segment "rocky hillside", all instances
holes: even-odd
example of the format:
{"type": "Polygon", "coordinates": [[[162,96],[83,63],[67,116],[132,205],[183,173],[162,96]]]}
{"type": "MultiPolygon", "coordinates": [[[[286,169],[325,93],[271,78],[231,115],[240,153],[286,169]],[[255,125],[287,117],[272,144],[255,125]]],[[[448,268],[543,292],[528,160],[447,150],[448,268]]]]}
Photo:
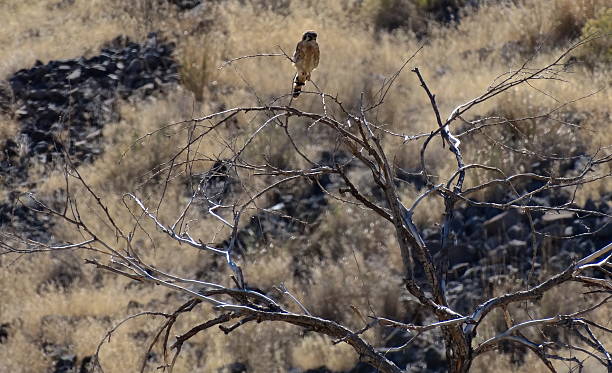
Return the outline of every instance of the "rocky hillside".
{"type": "MultiPolygon", "coordinates": [[[[366,1],[319,10],[335,22],[320,21],[320,11],[292,1],[251,8],[237,2],[171,1],[136,15],[113,1],[108,10],[96,9],[77,0],[40,8],[59,15],[71,8],[83,23],[78,30],[84,32],[92,14],[125,25],[125,30],[112,30],[103,44],[82,45],[82,55],[62,56],[61,44],[45,54],[58,56],[4,71],[0,93],[1,125],[13,126],[0,137],[0,232],[47,243],[76,241],[78,234],[68,232],[59,219],[36,212],[37,206],[26,198],[31,192],[50,206],[63,206],[67,193],[62,180],[66,162],[81,171],[117,215],[118,224],[133,230],[146,255],[202,281],[230,277],[221,260],[172,254],[157,247],[158,231],[147,237],[135,228],[131,213],[120,212],[123,192],[142,193],[153,201],[160,194],[158,213],[169,218],[200,181],[218,203],[239,196],[242,179],[225,162],[228,153],[220,142],[201,143],[202,162],[184,174],[163,174],[163,167],[187,136],[179,130],[163,132],[166,124],[234,106],[251,104],[277,96],[291,79],[291,66],[268,67],[258,60],[217,70],[222,61],[241,55],[270,52],[277,44],[290,49],[301,29],[321,29],[322,66],[317,71],[317,83],[344,98],[348,107],[356,107],[360,90],[374,96],[380,76],[388,75],[402,63],[397,50],[413,51],[425,42],[420,63],[440,93],[443,110],[476,94],[510,64],[515,65],[537,50],[537,59],[548,59],[580,36],[581,30],[607,10],[554,9],[539,30],[543,33],[512,40],[513,26],[502,26],[489,42],[474,30],[475,23],[493,26],[500,11],[518,19],[540,5],[527,1],[521,5],[492,4],[473,9],[474,2],[366,1]],[[399,9],[413,9],[428,20],[391,17],[390,2],[399,9]],[[346,37],[353,49],[343,48],[342,30],[358,21],[367,25],[346,37]],[[296,19],[298,31],[287,36],[287,13],[296,19]],[[249,33],[240,28],[256,15],[267,21],[253,21],[249,33]],[[558,25],[559,19],[577,24],[568,31],[558,25]]],[[[239,228],[236,246],[240,260],[251,264],[252,285],[267,295],[280,283],[288,283],[320,315],[342,321],[346,303],[367,310],[373,298],[376,311],[412,323],[426,320],[407,295],[395,296],[402,275],[395,270],[390,227],[364,212],[354,212],[326,193],[338,189],[342,181],[328,175],[312,183],[278,188],[239,228]],[[357,274],[384,288],[374,295],[364,296],[368,291],[345,292],[343,285],[357,274]]],[[[160,289],[119,280],[82,264],[90,253],[63,252],[21,259],[0,254],[0,298],[8,300],[0,308],[0,372],[92,372],[91,359],[105,331],[130,314],[152,309],[169,311],[182,299],[160,289]]],[[[447,286],[451,307],[463,314],[488,297],[512,288],[513,284],[531,284],[612,241],[612,190],[603,182],[577,189],[544,190],[529,197],[538,204],[594,211],[599,214],[540,212],[530,214],[457,204],[450,231],[452,246],[447,286]]],[[[563,176],[581,173],[591,155],[609,151],[609,135],[589,136],[579,131],[610,129],[609,84],[590,100],[579,100],[563,107],[563,116],[584,118],[571,129],[558,125],[563,120],[549,115],[515,124],[518,130],[494,133],[495,141],[478,136],[465,140],[472,159],[504,169],[563,176]],[[549,159],[504,156],[497,141],[506,145],[569,154],[549,159]]],[[[364,373],[376,371],[343,349],[313,357],[310,351],[325,351],[331,343],[303,334],[296,343],[296,329],[267,329],[258,325],[244,334],[216,335],[190,343],[176,371],[261,372],[267,371],[364,373]]],[[[611,75],[607,60],[586,60],[577,52],[571,61],[585,64],[573,72],[584,80],[575,87],[535,97],[533,91],[516,91],[474,114],[472,119],[495,113],[515,119],[556,106],[552,94],[568,102],[575,90],[586,96],[594,82],[611,75]]],[[[417,85],[406,72],[378,116],[394,131],[415,135],[431,131],[432,117],[417,85]]],[[[137,322],[109,344],[102,361],[123,361],[109,371],[134,371],[159,326],[137,322]]],[[[445,357],[438,335],[425,335],[403,351],[389,353],[387,357],[411,372],[445,372],[445,357]]],[[[296,128],[296,138],[320,166],[348,158],[325,133],[296,128]]],[[[404,152],[396,153],[398,187],[410,199],[423,191],[423,179],[406,172],[418,166],[408,154],[420,146],[408,141],[404,152]]],[[[302,161],[288,154],[278,128],[256,143],[259,152],[247,155],[291,167],[302,161]]],[[[431,201],[417,221],[427,243],[439,257],[442,207],[431,201]]],[[[193,231],[226,246],[229,233],[196,214],[193,231]]],[[[498,365],[514,369],[529,369],[528,351],[510,349],[499,355],[498,365]]],[[[218,135],[236,141],[248,135],[254,119],[240,116],[218,135]]],[[[368,337],[387,347],[404,344],[411,335],[384,330],[368,337]]],[[[17,36],[39,48],[37,38],[70,26],[48,20],[33,37],[24,31],[17,36]]],[[[161,352],[153,349],[144,359],[151,372],[162,363],[161,352]]],[[[432,155],[435,174],[448,172],[445,153],[432,155]]],[[[499,204],[516,196],[505,191],[481,197],[499,204]]],[[[364,176],[359,187],[377,199],[377,186],[364,176]]],[[[535,182],[518,185],[516,193],[533,192],[545,183],[535,182]]],[[[212,207],[211,199],[195,201],[203,212],[212,207]]],[[[11,3],[12,10],[27,15],[32,9],[11,3]]],[[[296,103],[316,111],[319,100],[296,103]]],[[[181,328],[200,319],[194,314],[181,328]]],[[[91,200],[83,199],[80,205],[90,207],[91,200]]],[[[474,371],[486,371],[486,366],[475,366],[474,371]]],[[[353,175],[366,173],[355,166],[353,175]]]]}

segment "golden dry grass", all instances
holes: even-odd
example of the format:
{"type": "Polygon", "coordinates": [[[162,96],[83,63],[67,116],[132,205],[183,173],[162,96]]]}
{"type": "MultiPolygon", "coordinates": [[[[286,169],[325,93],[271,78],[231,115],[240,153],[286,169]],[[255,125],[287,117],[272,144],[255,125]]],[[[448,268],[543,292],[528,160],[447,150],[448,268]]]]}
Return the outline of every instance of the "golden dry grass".
{"type": "Polygon", "coordinates": [[[19,126],[17,122],[5,116],[0,116],[0,140],[3,141],[10,138],[14,138],[18,134],[19,130],[19,126]]]}
{"type": "MultiPolygon", "coordinates": [[[[518,322],[541,318],[551,317],[558,314],[570,314],[585,308],[592,300],[580,295],[584,290],[579,284],[568,283],[547,293],[541,300],[534,304],[509,306],[509,311],[513,319],[518,322]]],[[[500,355],[494,352],[489,352],[476,358],[472,367],[471,372],[489,372],[494,366],[496,371],[524,373],[533,372],[545,372],[549,371],[536,355],[528,352],[524,354],[512,354],[500,355]],[[518,359],[518,363],[514,360],[518,359]]],[[[478,343],[483,341],[506,329],[504,318],[500,310],[495,313],[479,326],[478,343]]],[[[581,351],[574,350],[565,352],[561,355],[568,358],[575,357],[583,362],[585,372],[604,373],[606,368],[581,351]]],[[[612,326],[610,315],[612,311],[612,306],[608,304],[588,314],[592,320],[599,320],[602,326],[609,328],[612,326]]],[[[562,361],[553,361],[554,368],[561,372],[577,369],[576,364],[562,361]]],[[[596,334],[602,344],[607,347],[612,345],[612,338],[609,334],[596,332],[596,334]]],[[[517,289],[510,284],[500,285],[496,292],[496,296],[517,289]]],[[[523,332],[526,337],[536,340],[542,337],[528,329],[523,332]]],[[[570,341],[592,353],[592,348],[581,343],[575,337],[570,341]]]]}
{"type": "Polygon", "coordinates": [[[76,0],[72,3],[68,1],[41,1],[25,2],[17,0],[8,0],[0,3],[0,21],[3,26],[0,35],[0,76],[4,76],[19,69],[31,66],[37,59],[46,62],[52,59],[71,58],[81,55],[95,53],[101,44],[108,41],[117,36],[117,30],[122,30],[122,33],[132,34],[133,24],[126,15],[117,11],[116,7],[111,7],[108,2],[95,0],[76,0]]]}
{"type": "MultiPolygon", "coordinates": [[[[252,105],[284,94],[290,89],[293,67],[283,56],[241,60],[221,69],[216,68],[229,58],[258,53],[279,53],[278,45],[289,54],[304,30],[315,29],[319,35],[322,62],[312,77],[322,90],[340,97],[349,108],[357,106],[361,92],[372,100],[380,86],[421,44],[410,32],[376,33],[372,24],[373,8],[349,0],[329,2],[324,7],[308,1],[290,1],[279,10],[237,1],[225,1],[202,12],[175,14],[172,10],[151,8],[151,2],[140,0],[130,10],[116,2],[92,0],[26,2],[11,0],[0,3],[0,78],[41,61],[95,54],[101,44],[123,33],[135,39],[156,28],[177,44],[176,56],[182,64],[183,89],[147,102],[124,103],[121,122],[104,127],[105,153],[93,163],[78,170],[109,207],[120,228],[130,230],[134,225],[131,213],[121,205],[122,193],[138,191],[153,204],[160,198],[159,179],[148,180],[149,172],[168,160],[186,140],[186,127],[161,132],[140,141],[123,157],[139,137],[166,124],[226,107],[252,105]]],[[[6,257],[0,258],[0,322],[11,322],[9,342],[0,346],[0,372],[46,371],[52,362],[42,351],[42,343],[68,347],[81,359],[92,354],[107,330],[127,315],[147,309],[173,310],[182,301],[155,287],[134,285],[81,264],[91,253],[26,256],[14,263],[6,257]],[[51,282],[53,271],[68,262],[84,268],[73,284],[65,288],[51,282]],[[141,306],[129,306],[135,299],[141,306]]],[[[399,254],[390,227],[368,213],[333,202],[308,237],[270,243],[248,254],[243,267],[250,281],[265,289],[283,283],[315,314],[334,318],[356,328],[361,324],[350,305],[366,313],[371,303],[377,313],[399,318],[406,313],[397,293],[401,279],[399,254]],[[296,270],[309,272],[306,279],[295,275],[296,270]]],[[[523,62],[538,44],[545,45],[532,64],[544,65],[566,48],[573,33],[605,7],[605,1],[524,1],[511,5],[491,4],[463,17],[460,25],[433,27],[423,49],[409,66],[419,66],[445,114],[484,91],[496,77],[523,62]],[[504,52],[504,45],[517,42],[531,52],[504,52]]],[[[250,372],[284,372],[293,367],[310,370],[324,364],[335,370],[350,369],[358,358],[344,344],[332,347],[328,339],[279,324],[248,324],[227,336],[216,330],[194,338],[185,348],[175,371],[213,371],[235,361],[246,362],[250,372]]],[[[518,88],[475,110],[467,119],[497,111],[511,118],[549,110],[557,102],[539,91],[551,92],[559,101],[573,100],[610,85],[610,70],[603,67],[593,70],[576,68],[569,83],[543,82],[534,88],[518,88]]],[[[530,133],[530,144],[547,147],[551,140],[563,135],[588,151],[612,144],[609,107],[612,97],[608,88],[591,97],[571,104],[566,111],[586,114],[580,131],[557,125],[530,133]]],[[[413,73],[405,70],[376,114],[378,120],[397,132],[412,134],[429,132],[435,126],[430,107],[413,73]]],[[[102,349],[101,360],[106,372],[135,372],[147,344],[161,321],[146,316],[126,323],[102,349]]],[[[169,242],[148,222],[142,222],[150,236],[137,229],[135,241],[143,258],[186,277],[210,265],[209,256],[169,242]]],[[[277,164],[295,164],[298,160],[287,155],[287,142],[278,128],[268,128],[265,137],[256,140],[251,156],[271,159],[277,164]]],[[[230,136],[242,142],[258,118],[240,115],[235,127],[217,133],[199,148],[203,156],[213,158],[227,154],[221,139],[230,136]]],[[[473,371],[545,371],[531,354],[520,367],[505,356],[491,353],[476,360],[473,371]]],[[[102,212],[81,186],[72,185],[88,223],[104,239],[112,243],[116,234],[98,218],[102,212]]],[[[158,215],[167,222],[176,217],[176,206],[186,202],[184,175],[177,171],[167,190],[158,215]]],[[[290,129],[307,153],[314,156],[334,144],[322,130],[298,127],[290,129]]],[[[494,153],[485,139],[469,139],[482,150],[465,150],[470,158],[510,170],[522,161],[494,153]]],[[[386,145],[400,167],[415,168],[420,144],[391,142],[386,145]]],[[[225,237],[228,232],[193,212],[191,233],[205,240],[225,237]]],[[[440,177],[452,173],[452,162],[446,151],[431,150],[427,161],[440,177]]],[[[438,222],[443,203],[432,198],[416,216],[419,225],[438,222]]],[[[176,335],[204,319],[212,311],[205,305],[179,319],[176,335]]],[[[49,197],[64,186],[63,176],[57,172],[39,184],[37,193],[49,197]]],[[[53,231],[54,240],[75,241],[80,236],[60,223],[53,231]]],[[[306,110],[321,110],[318,97],[303,95],[295,105],[306,110]]],[[[542,317],[560,311],[555,300],[561,292],[542,300],[542,317]]],[[[579,202],[607,190],[604,182],[583,188],[579,202]]],[[[0,121],[0,138],[12,136],[18,131],[14,122],[0,121]]],[[[568,142],[555,142],[558,152],[574,152],[568,142]]],[[[212,162],[198,162],[195,172],[208,169],[212,162]]],[[[406,188],[404,199],[413,200],[417,192],[406,188]]],[[[365,336],[372,341],[380,341],[382,336],[374,332],[365,336]]],[[[230,284],[227,272],[213,275],[230,284]]],[[[485,333],[496,331],[494,323],[483,326],[485,333]]],[[[151,372],[162,362],[158,359],[147,366],[151,372]]],[[[566,304],[579,304],[579,299],[568,298],[566,304]]],[[[601,319],[605,320],[609,309],[602,309],[601,319]]]]}

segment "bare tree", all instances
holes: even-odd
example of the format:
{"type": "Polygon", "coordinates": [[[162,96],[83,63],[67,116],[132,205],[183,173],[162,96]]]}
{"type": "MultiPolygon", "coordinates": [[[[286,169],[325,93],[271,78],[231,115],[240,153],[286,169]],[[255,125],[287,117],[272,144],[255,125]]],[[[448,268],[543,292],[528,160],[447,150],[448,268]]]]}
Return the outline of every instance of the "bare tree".
{"type": "Polygon", "coordinates": [[[303,93],[320,98],[321,112],[308,112],[275,103],[290,96],[286,95],[268,104],[233,108],[183,122],[169,124],[162,129],[188,124],[194,126],[189,140],[175,156],[159,167],[154,176],[166,176],[166,184],[176,168],[187,169],[198,160],[197,143],[242,113],[259,113],[263,120],[242,144],[227,142],[233,156],[215,161],[226,171],[215,168],[201,175],[188,202],[177,208],[174,222],[161,221],[155,205],[149,206],[142,196],[130,193],[123,196],[125,207],[132,212],[136,226],[143,219],[148,219],[171,240],[180,242],[185,251],[189,248],[222,257],[232,273],[233,286],[186,278],[160,270],[156,264],[143,261],[133,240],[134,232],[126,231],[116,224],[110,209],[69,161],[66,168],[67,192],[73,183],[80,183],[95,201],[103,219],[117,233],[115,242],[106,241],[83,219],[76,199],[68,193],[62,209],[53,208],[30,193],[28,205],[37,210],[64,220],[82,235],[82,241],[50,244],[25,240],[10,245],[7,234],[2,248],[13,253],[83,249],[107,259],[91,259],[86,262],[103,270],[138,281],[161,285],[190,298],[173,313],[147,312],[131,316],[158,315],[167,319],[151,343],[162,342],[166,361],[165,369],[171,371],[184,343],[198,333],[215,326],[228,333],[251,321],[288,323],[333,338],[336,343],[348,343],[364,361],[383,372],[400,372],[401,368],[386,357],[386,352],[403,350],[410,343],[392,348],[379,348],[362,337],[365,331],[379,326],[391,327],[417,335],[432,330],[440,330],[444,338],[449,373],[467,372],[475,358],[506,343],[519,345],[533,351],[553,373],[552,359],[572,360],[581,369],[581,360],[561,356],[559,348],[575,349],[586,353],[612,372],[612,357],[593,331],[611,333],[610,329],[590,319],[590,313],[608,302],[612,296],[612,243],[569,265],[566,269],[536,284],[526,284],[522,290],[487,299],[468,313],[458,313],[449,305],[446,278],[449,268],[449,250],[453,250],[453,241],[448,237],[457,203],[506,210],[515,209],[531,218],[532,212],[563,211],[609,217],[605,213],[578,208],[573,205],[549,206],[535,202],[531,197],[541,191],[574,187],[610,177],[610,173],[592,175],[591,171],[609,163],[612,157],[594,154],[576,176],[557,177],[530,172],[507,175],[500,168],[467,161],[461,151],[470,144],[459,140],[471,132],[483,132],[510,121],[501,117],[490,117],[469,121],[464,118],[471,109],[518,85],[527,85],[536,80],[562,80],[565,57],[584,42],[579,42],[546,66],[534,67],[528,62],[517,69],[501,76],[482,94],[457,107],[444,117],[434,94],[418,67],[412,70],[429,100],[436,127],[430,133],[418,134],[394,133],[375,120],[373,113],[383,103],[396,79],[413,58],[408,59],[395,74],[386,80],[373,103],[367,104],[364,95],[355,110],[348,109],[337,97],[319,91],[303,93]],[[355,330],[308,312],[308,307],[282,286],[278,288],[283,297],[274,297],[255,290],[242,272],[237,240],[240,224],[247,211],[261,208],[256,203],[267,194],[296,179],[317,183],[330,198],[370,210],[393,226],[403,262],[403,286],[436,321],[425,325],[414,325],[370,314],[360,330],[355,330]],[[541,298],[547,292],[567,282],[583,283],[593,301],[578,312],[519,322],[514,321],[508,307],[512,304],[541,298]],[[422,140],[419,175],[425,179],[426,190],[408,206],[401,201],[397,184],[397,167],[383,145],[391,138],[405,142],[422,140]],[[269,125],[282,128],[296,154],[308,167],[291,169],[279,167],[270,162],[260,164],[248,158],[248,149],[269,125]],[[322,164],[309,158],[292,137],[291,126],[295,123],[323,126],[338,140],[338,148],[349,155],[330,164],[322,164]],[[425,198],[442,198],[446,209],[441,226],[441,248],[436,257],[413,220],[413,215],[425,198]],[[225,244],[211,244],[190,234],[185,223],[186,215],[198,200],[208,204],[206,214],[232,231],[225,244]],[[212,193],[209,180],[231,171],[237,179],[247,174],[266,184],[245,198],[227,203],[212,193]],[[445,180],[433,178],[426,160],[429,146],[438,135],[456,164],[454,173],[445,180]],[[216,313],[172,341],[169,336],[176,319],[202,302],[211,303],[216,313]],[[553,340],[535,341],[522,332],[547,326],[566,330],[587,347],[553,340]],[[482,342],[476,343],[479,327],[494,310],[502,310],[507,323],[506,330],[482,342]],[[503,186],[516,197],[504,203],[480,201],[472,197],[477,192],[503,186]],[[349,170],[357,166],[366,169],[381,198],[375,198],[363,191],[349,170]],[[466,174],[483,169],[493,176],[477,185],[465,189],[466,174]],[[521,193],[515,187],[515,181],[539,180],[544,186],[521,193]],[[339,180],[340,187],[328,191],[319,182],[324,175],[332,175],[339,180]],[[456,134],[457,122],[462,122],[467,130],[456,134]]]}

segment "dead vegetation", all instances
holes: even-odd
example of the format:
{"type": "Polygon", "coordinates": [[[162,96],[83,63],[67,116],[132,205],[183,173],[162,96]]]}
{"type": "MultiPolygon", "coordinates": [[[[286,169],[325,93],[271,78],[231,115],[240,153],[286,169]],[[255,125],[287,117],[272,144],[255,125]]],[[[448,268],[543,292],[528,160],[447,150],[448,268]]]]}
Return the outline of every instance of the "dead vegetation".
{"type": "MultiPolygon", "coordinates": [[[[190,135],[190,125],[140,136],[160,130],[163,125],[231,107],[266,102],[289,91],[293,67],[282,57],[250,59],[218,69],[226,59],[257,53],[290,53],[303,30],[315,29],[319,32],[322,59],[314,81],[325,91],[342,98],[348,109],[358,108],[361,91],[367,99],[376,97],[380,86],[420,45],[426,44],[413,63],[440,94],[439,109],[447,113],[466,99],[482,93],[498,76],[535,54],[534,65],[551,59],[583,33],[606,32],[606,1],[522,1],[509,5],[493,3],[465,11],[460,23],[446,26],[420,19],[396,26],[392,34],[376,28],[371,19],[384,22],[384,7],[393,2],[366,1],[361,9],[354,1],[337,1],[324,6],[296,1],[270,8],[230,1],[208,6],[201,12],[178,14],[171,7],[156,10],[149,1],[137,1],[136,11],[102,1],[23,2],[10,0],[0,5],[0,45],[0,78],[38,61],[87,55],[121,32],[135,39],[158,29],[178,44],[176,57],[182,64],[183,89],[150,102],[124,103],[122,121],[104,128],[105,152],[91,164],[78,168],[81,175],[111,209],[116,224],[123,229],[135,230],[143,261],[156,262],[186,277],[200,277],[202,269],[217,268],[217,273],[204,275],[225,281],[232,272],[204,254],[167,241],[160,247],[164,234],[145,218],[135,226],[132,214],[123,207],[124,193],[137,190],[151,203],[160,200],[165,179],[156,173],[190,135]],[[416,39],[414,30],[426,28],[424,39],[416,39]]],[[[0,323],[10,323],[8,341],[0,346],[0,372],[44,371],[53,364],[44,346],[69,350],[81,359],[93,355],[105,333],[126,316],[154,308],[169,313],[185,299],[161,287],[135,283],[79,264],[86,258],[101,258],[85,250],[20,257],[0,256],[0,323]]],[[[305,235],[260,243],[245,255],[245,273],[252,282],[266,288],[283,284],[313,312],[357,328],[363,325],[358,312],[403,318],[410,309],[410,301],[395,294],[402,281],[399,250],[391,228],[372,213],[333,202],[305,235]]],[[[508,122],[487,136],[467,132],[460,140],[472,142],[464,155],[511,173],[529,170],[530,154],[501,154],[498,142],[563,157],[577,152],[610,154],[610,68],[604,50],[610,39],[603,36],[595,42],[597,53],[576,51],[577,58],[597,58],[586,65],[568,63],[572,84],[544,81],[513,89],[472,112],[472,118],[497,114],[508,122]],[[579,128],[562,125],[579,119],[579,128]]],[[[184,348],[173,372],[214,371],[234,362],[244,362],[251,372],[288,371],[292,366],[303,370],[326,366],[334,371],[349,370],[359,358],[345,343],[330,347],[330,340],[283,324],[248,324],[227,335],[216,329],[195,337],[184,348]]],[[[396,133],[427,134],[435,127],[429,103],[413,73],[401,73],[384,103],[374,111],[377,121],[396,133]]],[[[239,143],[248,138],[255,117],[240,113],[233,126],[224,127],[199,145],[200,158],[191,169],[173,174],[156,214],[168,219],[188,198],[189,175],[205,172],[219,159],[228,156],[226,137],[239,143]]],[[[101,347],[100,360],[106,372],[135,372],[162,319],[150,316],[131,320],[101,347]]],[[[287,153],[289,146],[281,128],[271,128],[265,139],[257,139],[248,154],[276,165],[303,166],[301,158],[287,153]]],[[[510,309],[518,321],[575,311],[584,301],[575,289],[557,288],[537,302],[541,313],[528,315],[524,308],[510,309]],[[574,306],[561,310],[558,299],[574,306]]],[[[476,359],[471,371],[548,371],[536,356],[488,353],[476,359]]],[[[295,139],[307,154],[317,154],[335,146],[324,128],[294,122],[295,139]]],[[[84,187],[76,185],[73,193],[86,213],[87,224],[109,243],[117,237],[113,227],[104,223],[84,187]]],[[[408,170],[417,169],[421,143],[399,139],[384,143],[385,149],[396,154],[395,165],[408,170]]],[[[453,162],[436,138],[426,160],[431,173],[442,179],[454,173],[453,162]]],[[[232,232],[212,219],[193,213],[190,233],[204,233],[214,241],[222,241],[232,232]]],[[[443,200],[427,198],[414,218],[418,226],[439,221],[445,209],[443,200]]],[[[60,169],[40,182],[35,193],[53,199],[65,185],[60,169]]],[[[605,179],[580,187],[575,198],[578,205],[609,191],[605,179]]],[[[175,334],[183,334],[212,310],[204,305],[198,312],[186,313],[175,325],[175,334]]],[[[77,242],[83,238],[59,222],[52,233],[54,241],[77,242]]],[[[483,342],[506,327],[501,313],[491,323],[481,325],[483,342]]],[[[302,111],[319,110],[320,99],[311,94],[294,105],[302,111]]],[[[0,120],[0,139],[13,136],[18,130],[13,122],[0,120]]],[[[489,174],[483,170],[466,177],[466,188],[480,184],[489,174]]],[[[161,350],[155,349],[146,368],[152,371],[163,362],[161,350]]],[[[610,306],[603,306],[594,317],[609,327],[610,306]]],[[[371,329],[364,336],[375,343],[383,342],[386,334],[371,329]]],[[[402,191],[402,200],[411,201],[420,193],[409,186],[402,191]]],[[[245,174],[247,188],[255,190],[262,185],[245,174]]],[[[586,361],[586,371],[596,371],[591,359],[586,361]]],[[[567,370],[566,362],[555,362],[556,369],[567,370]]],[[[595,172],[610,174],[609,165],[595,172]]],[[[497,294],[515,289],[500,286],[497,294]]],[[[609,348],[612,342],[607,336],[602,343],[609,348]]],[[[552,172],[562,162],[552,162],[552,172]]]]}

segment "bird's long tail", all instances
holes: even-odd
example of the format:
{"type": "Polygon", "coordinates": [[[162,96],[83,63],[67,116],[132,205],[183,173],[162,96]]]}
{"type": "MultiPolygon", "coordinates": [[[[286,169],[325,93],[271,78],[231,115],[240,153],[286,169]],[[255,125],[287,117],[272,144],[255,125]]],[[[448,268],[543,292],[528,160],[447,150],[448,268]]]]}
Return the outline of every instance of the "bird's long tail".
{"type": "Polygon", "coordinates": [[[293,98],[297,98],[300,94],[303,86],[304,86],[308,76],[297,73],[295,76],[293,84],[293,98]]]}

